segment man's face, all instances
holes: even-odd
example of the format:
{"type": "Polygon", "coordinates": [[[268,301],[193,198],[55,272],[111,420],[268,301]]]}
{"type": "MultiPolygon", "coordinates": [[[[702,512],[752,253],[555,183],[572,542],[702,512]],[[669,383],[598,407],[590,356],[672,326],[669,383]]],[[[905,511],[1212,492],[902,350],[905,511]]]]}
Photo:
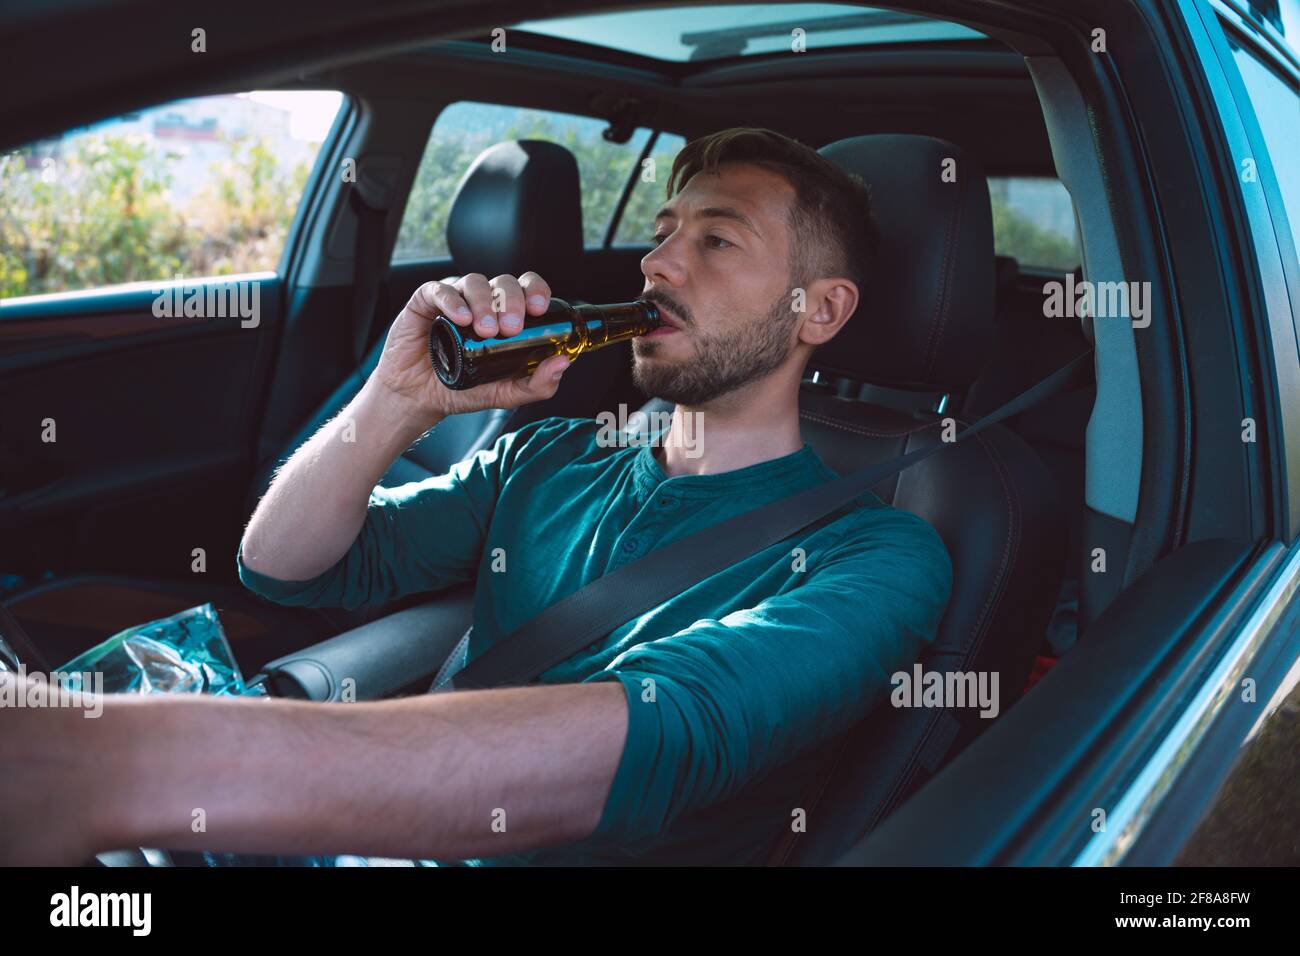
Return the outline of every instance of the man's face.
{"type": "Polygon", "coordinates": [[[672,326],[634,340],[634,382],[645,393],[685,406],[697,406],[766,376],[784,362],[793,346],[797,314],[792,310],[788,212],[796,194],[785,178],[762,167],[743,163],[722,163],[717,174],[698,173],[659,212],[654,222],[656,248],[641,260],[646,281],[642,297],[658,305],[672,326]]]}

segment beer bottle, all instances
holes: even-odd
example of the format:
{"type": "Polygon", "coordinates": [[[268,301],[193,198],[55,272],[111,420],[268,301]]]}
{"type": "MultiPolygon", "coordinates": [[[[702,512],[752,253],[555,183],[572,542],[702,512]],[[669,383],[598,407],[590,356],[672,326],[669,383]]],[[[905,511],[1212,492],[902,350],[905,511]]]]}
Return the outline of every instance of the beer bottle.
{"type": "Polygon", "coordinates": [[[608,305],[572,305],[562,299],[552,297],[547,310],[537,317],[525,314],[523,327],[518,333],[506,336],[479,337],[470,326],[461,327],[442,314],[434,320],[429,336],[429,351],[433,368],[440,381],[449,388],[461,390],[489,382],[531,374],[544,359],[565,353],[571,360],[584,353],[646,334],[663,324],[657,306],[644,300],[608,305]]]}

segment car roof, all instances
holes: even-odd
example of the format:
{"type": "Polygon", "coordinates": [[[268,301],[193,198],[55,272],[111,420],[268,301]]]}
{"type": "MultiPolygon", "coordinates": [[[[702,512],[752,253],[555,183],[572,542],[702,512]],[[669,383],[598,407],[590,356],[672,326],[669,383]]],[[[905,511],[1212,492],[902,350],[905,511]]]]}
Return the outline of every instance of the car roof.
{"type": "Polygon", "coordinates": [[[524,21],[509,27],[509,31],[567,39],[593,47],[625,52],[660,61],[715,61],[775,53],[813,55],[819,51],[847,47],[871,47],[897,43],[986,38],[980,32],[960,24],[904,12],[846,4],[789,3],[785,4],[705,4],[687,7],[638,9],[524,21]]]}
{"type": "MultiPolygon", "coordinates": [[[[550,109],[603,118],[618,126],[649,126],[689,137],[734,125],[768,126],[816,147],[852,135],[883,132],[927,134],[959,143],[982,161],[988,172],[1051,176],[1053,165],[1039,103],[1023,57],[995,39],[894,40],[862,46],[811,46],[808,54],[752,52],[693,61],[662,59],[542,31],[537,22],[514,16],[497,21],[521,25],[509,34],[510,56],[493,53],[491,32],[482,32],[483,17],[444,7],[437,18],[432,5],[418,18],[384,17],[341,0],[321,0],[312,6],[310,43],[291,12],[303,5],[291,0],[264,12],[256,32],[227,22],[245,6],[241,0],[211,11],[207,53],[190,53],[188,19],[180,43],[173,34],[181,21],[157,0],[130,3],[139,11],[153,10],[172,27],[161,45],[154,16],[140,17],[141,29],[123,33],[110,52],[81,38],[97,35],[96,17],[109,16],[110,4],[80,0],[64,19],[28,11],[24,16],[26,44],[0,35],[0,47],[17,70],[45,32],[55,34],[69,57],[84,61],[80,71],[56,71],[19,106],[0,135],[0,148],[179,97],[270,88],[337,89],[362,98],[369,95],[438,101],[474,100],[550,109]],[[376,20],[363,35],[347,27],[369,15],[376,20]],[[84,77],[96,76],[94,89],[87,88],[84,77]],[[456,39],[428,39],[437,33],[456,39]],[[70,21],[80,26],[67,36],[70,21]]],[[[681,5],[673,14],[706,5],[681,5]]]]}

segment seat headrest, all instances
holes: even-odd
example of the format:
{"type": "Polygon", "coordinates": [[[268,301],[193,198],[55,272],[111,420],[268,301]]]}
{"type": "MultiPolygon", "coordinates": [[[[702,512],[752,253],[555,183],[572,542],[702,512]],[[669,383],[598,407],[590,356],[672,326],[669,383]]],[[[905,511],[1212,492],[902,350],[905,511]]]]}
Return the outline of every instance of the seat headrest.
{"type": "Polygon", "coordinates": [[[448,249],[460,274],[482,273],[490,279],[500,274],[518,275],[531,270],[541,275],[556,294],[576,295],[574,285],[579,275],[583,246],[579,173],[575,158],[565,147],[547,141],[521,140],[499,143],[485,150],[475,159],[459,182],[449,215],[447,230],[448,249]]]}
{"type": "Polygon", "coordinates": [[[826,145],[819,152],[845,170],[860,176],[868,184],[878,231],[878,257],[854,316],[833,340],[818,348],[809,365],[813,368],[877,385],[926,391],[961,392],[975,380],[991,349],[995,330],[995,267],[990,200],[986,179],[976,159],[953,143],[919,135],[881,134],[849,138],[826,145]]]}

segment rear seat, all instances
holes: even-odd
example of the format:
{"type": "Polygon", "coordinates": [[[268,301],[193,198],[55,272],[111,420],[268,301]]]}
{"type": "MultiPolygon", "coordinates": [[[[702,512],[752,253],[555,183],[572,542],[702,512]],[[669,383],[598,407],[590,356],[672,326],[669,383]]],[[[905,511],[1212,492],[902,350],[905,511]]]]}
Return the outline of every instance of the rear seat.
{"type": "MultiPolygon", "coordinates": [[[[54,667],[119,630],[211,601],[215,605],[243,669],[250,674],[264,662],[411,603],[419,596],[359,610],[292,608],[275,605],[237,585],[181,580],[151,580],[117,575],[81,574],[37,583],[15,591],[3,601],[54,667]]],[[[555,143],[524,140],[495,144],[477,157],[460,184],[450,212],[446,236],[458,273],[480,272],[488,276],[538,271],[560,297],[578,288],[583,250],[579,174],[573,154],[555,143]]],[[[555,414],[588,415],[626,364],[626,354],[612,348],[585,358],[567,373],[562,395],[514,413],[495,409],[449,417],[399,457],[380,482],[391,487],[441,474],[527,420],[555,414]]],[[[359,369],[342,382],[285,443],[281,454],[261,467],[248,501],[249,515],[269,485],[274,470],[327,421],[346,406],[378,364],[387,334],[382,334],[359,369]]]]}

